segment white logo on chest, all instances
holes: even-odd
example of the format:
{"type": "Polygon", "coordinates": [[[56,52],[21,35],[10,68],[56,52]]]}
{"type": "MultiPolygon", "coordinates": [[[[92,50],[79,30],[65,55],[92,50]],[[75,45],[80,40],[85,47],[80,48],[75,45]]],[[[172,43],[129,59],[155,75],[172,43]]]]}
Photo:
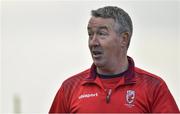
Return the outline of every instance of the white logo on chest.
{"type": "Polygon", "coordinates": [[[93,97],[97,97],[98,95],[98,93],[91,93],[89,94],[83,94],[79,96],[79,99],[88,98],[93,97]]]}
{"type": "Polygon", "coordinates": [[[124,104],[130,108],[134,106],[136,105],[134,105],[135,95],[135,91],[133,90],[127,90],[126,97],[126,104],[124,104]]]}

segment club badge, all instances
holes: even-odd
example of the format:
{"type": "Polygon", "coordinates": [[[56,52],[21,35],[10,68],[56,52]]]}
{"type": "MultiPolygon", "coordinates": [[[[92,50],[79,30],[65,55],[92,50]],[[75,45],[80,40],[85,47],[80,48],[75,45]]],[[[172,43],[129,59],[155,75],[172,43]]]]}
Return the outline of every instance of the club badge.
{"type": "Polygon", "coordinates": [[[135,91],[133,90],[127,90],[126,97],[126,104],[129,108],[130,107],[134,106],[133,101],[134,103],[135,97],[135,91]]]}

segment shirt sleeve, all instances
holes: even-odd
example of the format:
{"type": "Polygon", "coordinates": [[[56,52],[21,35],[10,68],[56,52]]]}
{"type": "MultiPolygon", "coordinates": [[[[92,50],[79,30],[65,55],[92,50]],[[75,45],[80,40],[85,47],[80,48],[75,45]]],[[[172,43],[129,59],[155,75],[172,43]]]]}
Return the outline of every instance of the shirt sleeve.
{"type": "Polygon", "coordinates": [[[64,94],[65,94],[64,88],[62,85],[61,87],[58,91],[51,106],[50,111],[49,109],[49,114],[54,113],[67,113],[68,112],[67,109],[68,102],[67,104],[66,98],[64,94]]]}
{"type": "Polygon", "coordinates": [[[153,94],[154,102],[153,100],[152,109],[153,114],[154,112],[159,113],[161,112],[166,113],[177,113],[175,112],[179,113],[179,110],[177,105],[174,99],[167,86],[165,82],[162,79],[162,81],[159,86],[158,86],[153,94]]]}

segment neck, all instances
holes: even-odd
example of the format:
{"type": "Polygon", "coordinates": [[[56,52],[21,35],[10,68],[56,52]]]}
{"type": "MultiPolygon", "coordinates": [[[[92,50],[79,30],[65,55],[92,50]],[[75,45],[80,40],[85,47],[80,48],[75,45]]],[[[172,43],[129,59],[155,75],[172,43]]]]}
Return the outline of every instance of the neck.
{"type": "Polygon", "coordinates": [[[127,70],[128,68],[128,61],[127,57],[123,57],[125,58],[120,60],[120,61],[112,63],[111,65],[101,68],[97,67],[97,71],[99,74],[110,75],[115,74],[119,74],[127,70]]]}

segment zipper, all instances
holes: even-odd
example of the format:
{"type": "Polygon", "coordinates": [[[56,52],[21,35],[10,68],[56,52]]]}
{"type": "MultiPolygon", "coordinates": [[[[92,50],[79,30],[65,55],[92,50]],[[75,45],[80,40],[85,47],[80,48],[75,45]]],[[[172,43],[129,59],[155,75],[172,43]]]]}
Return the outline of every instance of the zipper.
{"type": "Polygon", "coordinates": [[[112,89],[109,89],[107,92],[106,99],[106,103],[109,103],[110,101],[110,97],[112,93],[112,89]]]}

